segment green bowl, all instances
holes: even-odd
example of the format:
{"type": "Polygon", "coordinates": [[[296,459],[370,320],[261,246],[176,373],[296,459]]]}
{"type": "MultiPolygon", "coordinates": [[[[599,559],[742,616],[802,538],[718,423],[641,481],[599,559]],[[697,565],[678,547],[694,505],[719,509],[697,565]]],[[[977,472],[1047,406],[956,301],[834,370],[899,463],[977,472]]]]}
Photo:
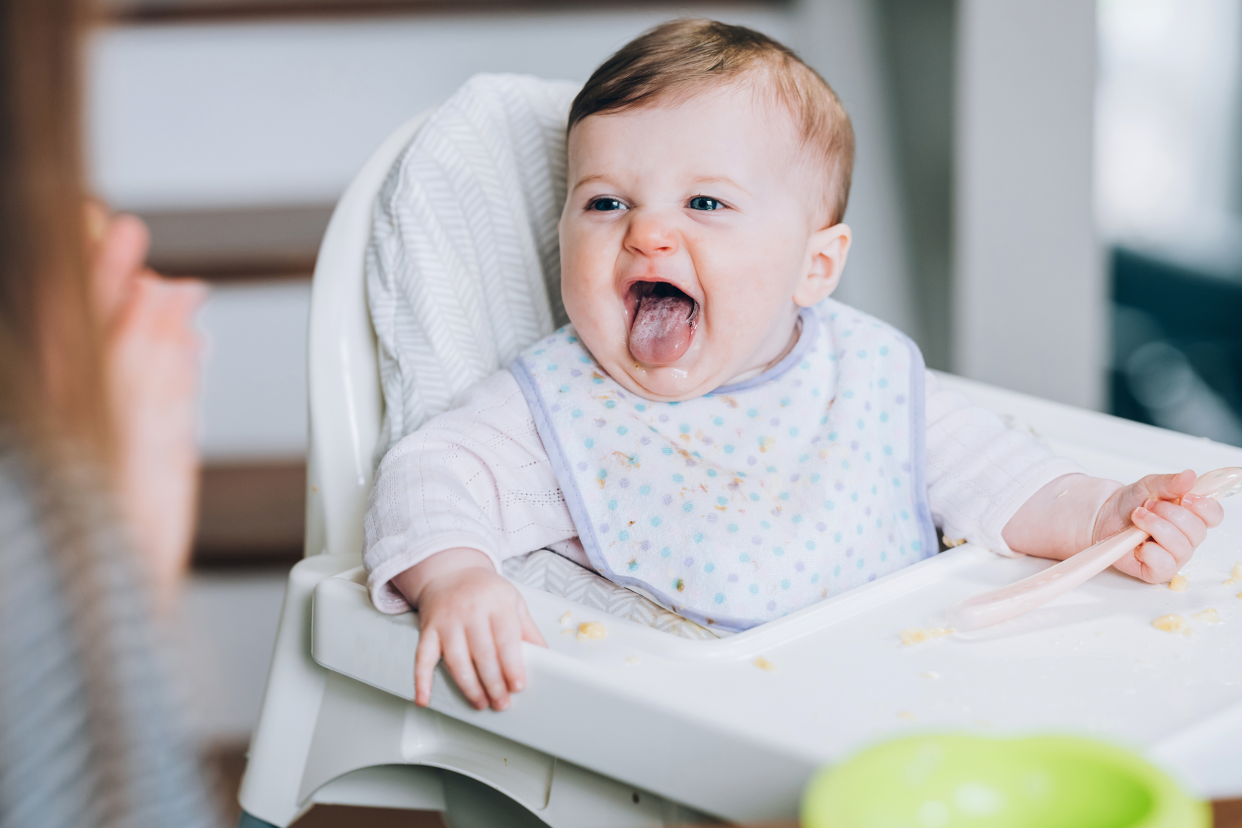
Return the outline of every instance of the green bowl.
{"type": "Polygon", "coordinates": [[[1053,736],[1004,739],[957,735],[926,735],[903,738],[871,747],[846,762],[817,772],[807,788],[802,807],[802,828],[1122,828],[1210,828],[1210,806],[1187,796],[1169,777],[1137,755],[1114,746],[1082,738],[1053,736]]]}

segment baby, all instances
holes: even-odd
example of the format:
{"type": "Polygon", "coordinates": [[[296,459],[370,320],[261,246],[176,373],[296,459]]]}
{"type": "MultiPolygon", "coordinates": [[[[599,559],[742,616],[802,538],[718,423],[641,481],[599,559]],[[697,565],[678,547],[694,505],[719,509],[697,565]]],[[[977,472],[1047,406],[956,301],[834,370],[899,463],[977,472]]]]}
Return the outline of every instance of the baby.
{"type": "Polygon", "coordinates": [[[399,442],[381,463],[366,526],[370,592],[382,611],[418,608],[421,635],[415,662],[416,703],[428,704],[434,668],[442,657],[461,691],[478,707],[506,708],[525,682],[519,642],[544,643],[516,588],[498,573],[501,559],[549,547],[701,624],[737,631],[780,617],[936,553],[936,528],[999,551],[1062,559],[1133,523],[1153,536],[1116,566],[1151,583],[1170,579],[1223,516],[1219,503],[1189,495],[1195,474],[1151,475],[1129,486],[1093,477],[959,396],[939,390],[914,344],[894,328],[828,298],[841,277],[853,235],[843,222],[855,146],[849,119],[830,87],[788,49],[755,31],[710,21],[680,20],[658,26],[624,47],[593,74],[573,103],[568,122],[568,191],[560,223],[563,299],[572,324],[530,347],[511,365],[470,390],[460,405],[399,442]]]}

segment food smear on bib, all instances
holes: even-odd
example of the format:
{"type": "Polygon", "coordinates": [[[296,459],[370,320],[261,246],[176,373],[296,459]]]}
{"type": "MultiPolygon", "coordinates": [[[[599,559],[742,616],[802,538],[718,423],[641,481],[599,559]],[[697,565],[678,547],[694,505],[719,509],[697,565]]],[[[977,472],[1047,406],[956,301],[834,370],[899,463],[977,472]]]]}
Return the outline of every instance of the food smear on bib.
{"type": "Polygon", "coordinates": [[[666,282],[637,282],[630,289],[631,300],[634,304],[629,339],[629,349],[634,358],[643,363],[656,366],[669,365],[680,359],[690,347],[698,321],[698,303],[680,289],[666,282]]]}

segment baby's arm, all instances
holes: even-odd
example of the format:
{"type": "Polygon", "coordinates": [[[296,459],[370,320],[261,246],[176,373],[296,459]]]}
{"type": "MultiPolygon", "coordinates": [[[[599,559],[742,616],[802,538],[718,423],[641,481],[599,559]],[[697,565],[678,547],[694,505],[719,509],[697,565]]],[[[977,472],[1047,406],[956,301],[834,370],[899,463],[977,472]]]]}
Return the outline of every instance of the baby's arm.
{"type": "Polygon", "coordinates": [[[996,414],[972,404],[960,394],[940,388],[935,372],[927,372],[927,488],[932,515],[950,542],[968,540],[1003,554],[1020,553],[1063,560],[1131,524],[1150,532],[1154,538],[1115,564],[1120,571],[1157,584],[1169,579],[1189,558],[1210,527],[1219,524],[1224,513],[1217,501],[1191,497],[1175,502],[1195,484],[1191,471],[1175,475],[1152,475],[1130,485],[1088,476],[1078,464],[1057,456],[1029,432],[1007,427],[996,414]]]}
{"type": "Polygon", "coordinates": [[[423,705],[429,701],[433,670],[440,655],[463,691],[476,705],[508,703],[508,694],[522,683],[519,640],[542,641],[532,626],[517,590],[498,573],[502,560],[576,537],[576,531],[523,396],[511,373],[502,370],[467,391],[458,408],[435,418],[391,448],[380,465],[365,521],[368,586],[377,609],[396,614],[416,605],[423,633],[416,658],[416,699],[423,705]]]}
{"type": "Polygon", "coordinates": [[[1128,486],[1082,474],[1061,476],[1042,487],[1020,507],[1003,529],[1004,540],[1014,551],[1061,561],[1132,524],[1150,534],[1151,538],[1114,564],[1122,572],[1152,583],[1167,582],[1187,563],[1209,528],[1220,524],[1224,510],[1216,500],[1188,494],[1197,479],[1193,471],[1188,470],[1177,474],[1150,475],[1128,486]]]}
{"type": "Polygon", "coordinates": [[[497,573],[489,557],[474,549],[456,548],[437,553],[393,578],[393,584],[419,612],[420,638],[415,657],[415,704],[428,705],[434,670],[442,656],[459,689],[480,710],[490,705],[498,711],[509,708],[509,693],[522,691],[526,683],[520,645],[522,640],[546,647],[546,643],[515,586],[497,573]]]}

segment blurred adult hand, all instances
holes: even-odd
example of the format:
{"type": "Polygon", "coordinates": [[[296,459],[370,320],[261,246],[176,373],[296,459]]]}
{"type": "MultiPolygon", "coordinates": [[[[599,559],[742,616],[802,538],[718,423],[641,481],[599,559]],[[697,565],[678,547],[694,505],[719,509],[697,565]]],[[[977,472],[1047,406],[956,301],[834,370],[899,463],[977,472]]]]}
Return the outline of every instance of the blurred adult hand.
{"type": "Polygon", "coordinates": [[[163,278],[145,266],[150,234],[141,220],[129,215],[108,216],[102,206],[92,203],[88,208],[93,298],[104,334],[109,403],[115,427],[118,466],[116,482],[122,513],[136,548],[147,564],[158,610],[165,613],[173,605],[188,565],[196,513],[199,465],[196,413],[202,342],[194,326],[194,316],[206,296],[206,286],[195,280],[163,278]]]}

